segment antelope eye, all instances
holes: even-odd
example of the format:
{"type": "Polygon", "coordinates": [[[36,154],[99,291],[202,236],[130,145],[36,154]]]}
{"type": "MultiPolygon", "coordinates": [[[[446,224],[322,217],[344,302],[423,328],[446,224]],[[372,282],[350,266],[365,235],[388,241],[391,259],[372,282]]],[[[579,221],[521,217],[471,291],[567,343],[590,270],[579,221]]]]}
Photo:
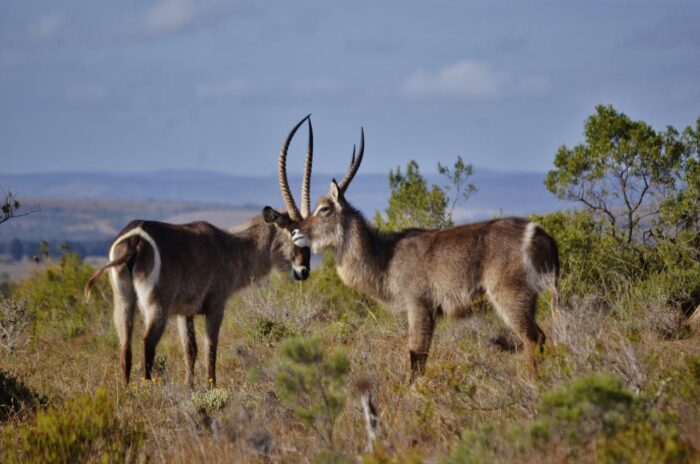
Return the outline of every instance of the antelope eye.
{"type": "Polygon", "coordinates": [[[330,207],[326,206],[324,206],[319,209],[319,213],[326,214],[329,212],[330,212],[330,207]]]}

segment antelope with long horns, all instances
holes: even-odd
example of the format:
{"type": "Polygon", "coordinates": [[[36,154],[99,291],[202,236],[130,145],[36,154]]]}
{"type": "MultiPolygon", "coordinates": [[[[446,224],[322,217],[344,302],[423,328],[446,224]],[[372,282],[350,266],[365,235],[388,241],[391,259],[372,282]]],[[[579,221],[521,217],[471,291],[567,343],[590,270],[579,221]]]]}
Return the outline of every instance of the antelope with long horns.
{"type": "Polygon", "coordinates": [[[90,278],[85,287],[85,299],[89,298],[90,291],[101,274],[108,269],[114,300],[114,321],[121,348],[121,367],[125,383],[129,383],[132,361],[131,344],[135,307],[139,308],[144,318],[145,326],[143,338],[143,377],[151,379],[156,346],[170,316],[176,316],[186,364],[186,383],[192,387],[197,348],[194,329],[194,315],[205,315],[205,339],[208,379],[212,386],[216,384],[215,368],[218,338],[226,302],[233,293],[268,275],[273,268],[292,272],[295,279],[304,280],[309,276],[310,254],[308,247],[296,247],[290,233],[309,212],[309,193],[313,151],[313,133],[309,115],[300,121],[287,136],[278,158],[278,179],[287,212],[277,211],[268,206],[257,216],[244,225],[225,231],[205,222],[196,222],[180,225],[144,220],[131,221],[117,236],[109,248],[109,261],[90,278]],[[301,195],[302,206],[300,214],[290,191],[286,173],[286,158],[289,145],[296,130],[308,120],[309,138],[301,195]]]}
{"type": "Polygon", "coordinates": [[[292,235],[297,246],[310,247],[315,254],[329,249],[335,256],[337,273],[345,284],[371,296],[392,309],[407,312],[411,381],[424,371],[437,317],[441,315],[460,317],[470,313],[470,301],[475,294],[485,293],[503,322],[520,337],[532,367],[536,368],[535,349],[543,345],[546,336],[535,321],[536,298],[546,287],[552,290],[551,312],[557,313],[557,287],[559,268],[557,244],[538,224],[522,218],[506,218],[458,226],[441,230],[408,229],[395,233],[379,234],[346,199],[345,192],[359,168],[364,152],[364,131],[362,131],[358,154],[354,149],[351,163],[346,176],[339,182],[331,181],[329,196],[321,197],[312,215],[304,219],[292,235]]]}

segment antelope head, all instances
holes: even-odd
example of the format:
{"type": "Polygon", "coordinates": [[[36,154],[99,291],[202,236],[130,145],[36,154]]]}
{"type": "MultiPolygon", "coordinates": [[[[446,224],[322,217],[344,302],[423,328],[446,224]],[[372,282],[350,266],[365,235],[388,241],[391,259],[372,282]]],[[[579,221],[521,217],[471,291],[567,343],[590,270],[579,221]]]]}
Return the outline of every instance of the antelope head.
{"type": "Polygon", "coordinates": [[[284,200],[287,212],[278,211],[267,205],[263,210],[263,217],[266,222],[272,224],[284,234],[284,239],[279,241],[280,261],[276,264],[280,268],[287,268],[291,267],[293,276],[297,280],[304,280],[308,278],[310,269],[310,251],[308,246],[294,245],[291,234],[308,215],[310,207],[310,182],[313,154],[313,132],[310,118],[308,114],[289,133],[281,149],[278,160],[278,179],[282,196],[284,200]],[[286,168],[286,158],[289,145],[299,127],[308,120],[309,134],[308,145],[301,191],[301,213],[297,207],[289,187],[286,168]]]}
{"type": "Polygon", "coordinates": [[[362,161],[364,150],[364,132],[362,128],[359,149],[356,155],[356,149],[354,145],[350,165],[347,173],[339,183],[334,178],[331,182],[329,194],[320,198],[316,207],[312,214],[302,220],[297,229],[292,231],[292,237],[296,246],[303,247],[310,247],[315,254],[328,249],[335,249],[343,243],[344,231],[348,224],[348,218],[357,213],[354,209],[345,199],[345,193],[356,174],[362,161]]]}

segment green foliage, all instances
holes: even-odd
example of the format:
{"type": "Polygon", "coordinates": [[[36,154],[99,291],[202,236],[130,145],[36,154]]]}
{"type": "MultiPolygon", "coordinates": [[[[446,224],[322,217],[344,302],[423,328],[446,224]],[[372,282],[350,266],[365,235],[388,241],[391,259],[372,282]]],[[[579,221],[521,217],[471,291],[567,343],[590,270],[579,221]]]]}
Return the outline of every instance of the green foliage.
{"type": "Polygon", "coordinates": [[[168,358],[166,353],[157,353],[154,358],[153,363],[152,369],[154,374],[159,375],[163,375],[166,370],[167,358],[168,358]]]}
{"type": "Polygon", "coordinates": [[[375,216],[374,223],[380,231],[397,231],[411,227],[424,228],[436,228],[450,226],[452,222],[447,211],[447,197],[441,188],[434,184],[429,190],[426,179],[420,174],[418,164],[412,160],[406,165],[406,174],[402,174],[401,168],[397,167],[396,172],[390,170],[389,177],[389,183],[392,192],[389,201],[389,205],[385,210],[386,220],[378,211],[375,216]]]}
{"type": "Polygon", "coordinates": [[[0,422],[3,422],[15,414],[21,413],[22,411],[33,410],[38,406],[46,403],[46,398],[42,396],[13,376],[1,370],[0,371],[0,422]]]}
{"type": "Polygon", "coordinates": [[[17,212],[21,206],[20,202],[17,199],[12,192],[4,192],[4,196],[0,201],[0,224],[7,221],[12,218],[17,216],[17,212]]]}
{"type": "Polygon", "coordinates": [[[93,396],[82,394],[66,402],[60,407],[38,413],[35,420],[30,423],[24,423],[15,430],[7,427],[3,432],[2,439],[4,451],[3,461],[9,463],[61,463],[84,462],[118,462],[133,461],[144,439],[144,434],[138,426],[123,423],[116,415],[114,403],[104,388],[99,388],[93,396]]]}
{"type": "Polygon", "coordinates": [[[528,455],[527,444],[529,438],[523,429],[517,428],[506,430],[502,427],[495,424],[487,424],[475,430],[465,431],[460,439],[451,451],[450,456],[443,461],[446,464],[479,464],[487,462],[537,462],[536,456],[528,455]]]}
{"type": "Polygon", "coordinates": [[[604,226],[591,211],[578,211],[555,212],[542,216],[534,215],[530,218],[539,224],[552,236],[557,240],[559,250],[561,274],[564,278],[561,287],[562,293],[580,295],[591,294],[611,294],[622,282],[639,275],[640,269],[637,261],[632,253],[620,248],[615,240],[604,232],[604,226]]]}
{"type": "Polygon", "coordinates": [[[649,462],[682,462],[687,460],[690,450],[679,438],[672,415],[657,410],[649,399],[636,395],[624,387],[619,378],[606,374],[598,374],[576,380],[568,387],[556,390],[543,395],[540,408],[542,417],[537,425],[538,431],[547,430],[549,436],[557,436],[573,447],[583,447],[594,442],[599,462],[638,462],[643,459],[649,462]]]}
{"type": "Polygon", "coordinates": [[[579,202],[584,210],[573,212],[559,212],[533,218],[557,239],[560,248],[563,293],[579,295],[595,294],[612,300],[618,298],[622,287],[636,287],[637,291],[680,309],[687,314],[700,303],[700,119],[681,133],[669,125],[663,133],[656,131],[643,121],[635,121],[611,106],[598,106],[585,123],[585,142],[572,148],[562,146],[556,154],[554,170],[550,171],[545,182],[548,189],[560,197],[579,202]]]}
{"type": "Polygon", "coordinates": [[[542,225],[545,230],[558,241],[562,277],[560,288],[562,294],[584,296],[596,295],[608,299],[619,299],[622,288],[635,287],[636,291],[652,299],[679,309],[688,315],[700,301],[700,261],[696,257],[697,252],[693,244],[695,235],[689,231],[679,232],[674,240],[662,239],[652,244],[637,243],[624,248],[609,234],[605,232],[605,226],[590,210],[557,212],[542,216],[533,215],[531,219],[542,225]]]}
{"type": "Polygon", "coordinates": [[[320,339],[316,338],[295,338],[285,341],[281,348],[280,368],[275,380],[276,390],[283,403],[294,412],[298,419],[313,430],[328,448],[333,449],[333,436],[335,424],[345,406],[345,378],[350,369],[349,361],[344,351],[338,347],[329,351],[322,346],[320,339]]]}
{"type": "Polygon", "coordinates": [[[271,343],[275,343],[297,334],[295,329],[290,327],[284,323],[272,320],[263,316],[257,316],[254,321],[254,332],[257,339],[264,342],[271,343]]]}
{"type": "Polygon", "coordinates": [[[461,156],[458,156],[452,168],[448,166],[438,163],[438,172],[447,178],[448,183],[443,189],[446,194],[453,192],[451,198],[448,198],[450,203],[450,208],[447,214],[451,218],[453,212],[455,207],[460,200],[467,201],[471,195],[477,191],[476,186],[468,180],[473,174],[473,168],[471,164],[465,164],[461,156]]]}
{"type": "MultiPolygon", "coordinates": [[[[35,317],[35,327],[39,330],[57,330],[65,337],[71,337],[83,333],[90,321],[94,319],[96,315],[101,315],[110,303],[101,303],[96,297],[92,300],[97,302],[88,306],[83,300],[83,289],[85,284],[94,271],[90,266],[83,264],[77,255],[73,253],[68,253],[63,255],[57,263],[49,266],[41,272],[31,278],[21,282],[14,293],[24,300],[35,317]],[[101,304],[102,311],[98,310],[93,306],[101,304]]],[[[93,291],[93,296],[98,297],[102,293],[108,293],[108,287],[105,282],[100,282],[93,291]]]]}
{"type": "MultiPolygon", "coordinates": [[[[670,132],[676,139],[682,153],[680,163],[673,174],[676,182],[675,187],[666,196],[661,206],[661,222],[678,230],[685,230],[696,231],[700,230],[700,116],[696,121],[695,127],[688,126],[680,136],[674,132],[670,132]]],[[[698,245],[699,240],[696,234],[695,240],[696,249],[700,249],[698,245]]]]}
{"type": "Polygon", "coordinates": [[[313,459],[314,464],[351,464],[355,462],[354,460],[346,456],[342,453],[334,450],[322,449],[317,456],[313,459]]]}
{"type": "Polygon", "coordinates": [[[636,394],[624,387],[620,379],[609,374],[595,374],[577,379],[567,386],[543,394],[540,405],[540,418],[526,425],[504,429],[493,424],[488,424],[475,431],[468,431],[453,449],[447,463],[506,461],[539,461],[545,458],[566,461],[593,455],[596,462],[614,463],[621,462],[690,462],[694,451],[679,435],[673,414],[656,406],[656,398],[636,394]]]}

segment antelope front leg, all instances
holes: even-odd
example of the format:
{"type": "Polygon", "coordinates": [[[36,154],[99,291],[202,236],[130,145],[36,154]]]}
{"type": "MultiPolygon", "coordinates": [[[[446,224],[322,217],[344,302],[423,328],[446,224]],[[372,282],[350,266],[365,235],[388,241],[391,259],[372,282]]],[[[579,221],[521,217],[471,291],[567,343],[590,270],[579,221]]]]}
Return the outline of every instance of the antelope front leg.
{"type": "Polygon", "coordinates": [[[409,383],[411,383],[418,377],[423,375],[432,339],[435,323],[435,318],[433,312],[421,305],[410,308],[408,312],[409,338],[408,342],[411,368],[409,383]]]}

